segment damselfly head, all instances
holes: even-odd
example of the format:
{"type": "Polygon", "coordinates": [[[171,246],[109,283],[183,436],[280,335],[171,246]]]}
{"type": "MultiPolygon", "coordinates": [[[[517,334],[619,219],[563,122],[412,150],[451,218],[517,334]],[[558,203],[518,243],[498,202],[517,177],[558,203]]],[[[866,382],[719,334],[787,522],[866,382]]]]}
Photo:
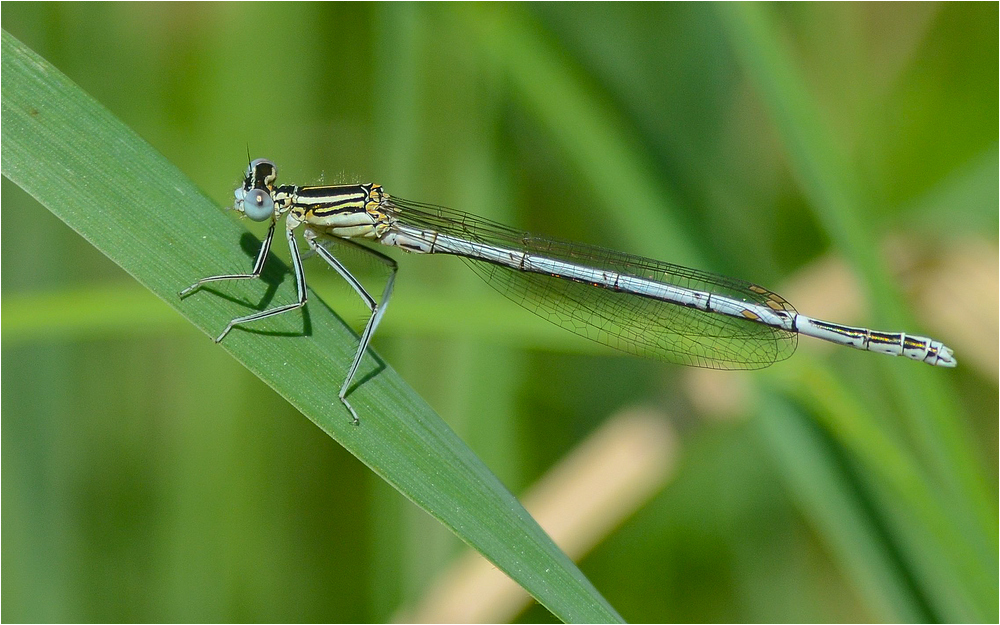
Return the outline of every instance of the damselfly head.
{"type": "Polygon", "coordinates": [[[256,159],[251,162],[246,171],[243,184],[234,191],[235,200],[234,209],[241,212],[254,221],[265,221],[273,217],[274,211],[274,205],[271,193],[277,173],[274,163],[266,159],[256,159]]]}

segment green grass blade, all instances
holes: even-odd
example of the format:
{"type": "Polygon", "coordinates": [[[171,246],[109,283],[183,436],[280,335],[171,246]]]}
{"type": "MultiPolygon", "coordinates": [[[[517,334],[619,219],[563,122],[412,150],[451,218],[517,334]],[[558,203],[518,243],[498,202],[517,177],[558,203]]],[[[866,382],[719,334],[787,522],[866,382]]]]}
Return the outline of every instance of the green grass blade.
{"type": "Polygon", "coordinates": [[[522,107],[536,117],[569,162],[581,173],[580,179],[589,185],[595,199],[591,208],[613,214],[613,220],[605,214],[597,216],[615,230],[625,248],[653,255],[655,250],[670,249],[672,262],[704,267],[701,253],[693,246],[678,215],[683,211],[674,194],[664,183],[637,136],[621,117],[581,76],[581,72],[565,59],[551,39],[535,24],[528,11],[517,5],[465,5],[457,12],[468,29],[476,34],[481,50],[513,85],[512,92],[522,107]],[[629,211],[620,210],[622,189],[629,189],[629,211]]]}
{"type": "MultiPolygon", "coordinates": [[[[842,152],[782,37],[772,10],[762,5],[740,4],[718,8],[718,13],[735,52],[764,103],[789,155],[789,162],[818,221],[862,277],[877,320],[890,326],[914,327],[878,254],[879,247],[865,218],[870,201],[848,156],[842,152]]],[[[938,555],[952,558],[955,585],[927,575],[924,588],[946,620],[991,620],[996,613],[995,572],[995,496],[991,496],[979,466],[971,436],[961,418],[956,397],[948,391],[936,371],[925,369],[905,373],[882,363],[887,385],[902,402],[904,423],[912,433],[921,459],[929,465],[931,481],[944,485],[939,491],[901,504],[912,507],[898,519],[920,519],[919,508],[947,510],[951,526],[911,528],[898,533],[898,538],[919,537],[906,545],[915,561],[934,562],[938,555]],[[954,538],[961,544],[953,545],[950,529],[961,528],[954,538]],[[925,531],[935,532],[936,544],[926,539],[925,531]]]]}
{"type": "MultiPolygon", "coordinates": [[[[231,318],[244,313],[268,290],[261,306],[294,298],[288,271],[271,270],[262,283],[226,286],[224,292],[236,302],[205,290],[180,302],[176,293],[199,277],[216,272],[245,270],[251,264],[256,241],[201,193],[188,178],[61,73],[4,31],[2,47],[2,172],[176,310],[212,337],[231,318]]],[[[393,371],[366,359],[351,399],[363,418],[361,427],[353,427],[329,380],[338,380],[356,347],[356,336],[314,295],[304,315],[289,314],[266,325],[267,332],[234,331],[221,346],[389,483],[497,565],[563,621],[609,622],[622,620],[567,557],[553,543],[496,477],[393,371]]]]}
{"type": "Polygon", "coordinates": [[[865,509],[827,438],[789,402],[779,394],[769,393],[763,399],[757,422],[770,443],[775,457],[800,507],[832,547],[831,552],[840,562],[880,622],[921,622],[929,619],[898,561],[880,534],[879,528],[865,509]]]}

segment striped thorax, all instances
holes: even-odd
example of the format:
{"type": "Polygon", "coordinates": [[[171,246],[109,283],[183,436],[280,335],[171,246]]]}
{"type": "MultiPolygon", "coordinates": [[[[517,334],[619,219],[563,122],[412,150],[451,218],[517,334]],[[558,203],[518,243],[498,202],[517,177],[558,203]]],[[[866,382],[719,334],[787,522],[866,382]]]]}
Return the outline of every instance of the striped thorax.
{"type": "Polygon", "coordinates": [[[288,213],[288,228],[293,229],[301,224],[313,226],[327,234],[346,239],[379,239],[390,228],[390,219],[384,209],[390,199],[380,185],[371,183],[363,184],[318,186],[274,185],[277,175],[276,165],[264,159],[256,159],[248,166],[243,183],[235,192],[235,209],[256,221],[265,221],[288,213]]]}

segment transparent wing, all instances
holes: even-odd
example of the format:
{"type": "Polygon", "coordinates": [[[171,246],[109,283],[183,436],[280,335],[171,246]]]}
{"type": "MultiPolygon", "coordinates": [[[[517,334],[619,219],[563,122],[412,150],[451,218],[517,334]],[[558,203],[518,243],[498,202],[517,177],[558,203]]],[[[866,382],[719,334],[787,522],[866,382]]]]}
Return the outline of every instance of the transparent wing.
{"type": "MultiPolygon", "coordinates": [[[[500,293],[538,315],[577,334],[631,354],[692,366],[720,369],[760,369],[790,356],[797,347],[797,334],[760,323],[745,320],[543,274],[518,271],[505,266],[463,256],[472,269],[500,293]]],[[[393,197],[383,206],[398,222],[476,242],[510,248],[599,269],[603,269],[784,310],[794,314],[794,308],[777,294],[745,281],[602,248],[535,236],[462,211],[393,197]]]]}

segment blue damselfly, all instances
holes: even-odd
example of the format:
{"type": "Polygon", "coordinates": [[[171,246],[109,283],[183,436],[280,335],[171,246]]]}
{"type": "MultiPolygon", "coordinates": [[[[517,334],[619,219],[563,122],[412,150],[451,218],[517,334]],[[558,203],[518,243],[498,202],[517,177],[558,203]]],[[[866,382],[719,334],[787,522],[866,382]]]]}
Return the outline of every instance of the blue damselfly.
{"type": "Polygon", "coordinates": [[[297,301],[232,320],[215,340],[219,343],[233,327],[304,307],[307,295],[302,259],[293,233],[302,225],[308,247],[336,270],[357,292],[371,313],[338,396],[358,424],[358,415],[345,396],[391,296],[397,265],[391,258],[354,240],[370,241],[420,254],[448,254],[461,257],[492,286],[512,300],[552,322],[588,338],[632,354],[692,366],[722,369],[761,369],[792,355],[800,334],[864,350],[913,359],[937,366],[955,367],[952,349],[933,339],[896,332],[881,332],[823,321],[800,314],[782,297],[750,282],[592,246],[533,235],[467,213],[390,196],[377,184],[314,186],[276,185],[277,169],[273,162],[259,158],[250,163],[241,186],[235,190],[235,209],[255,221],[270,221],[270,227],[250,274],[217,275],[201,279],[180,293],[183,298],[207,282],[257,278],[262,273],[279,218],[283,214],[297,292],[297,301]],[[378,302],[323,244],[322,237],[332,237],[364,249],[391,269],[381,298],[378,302]]]}

